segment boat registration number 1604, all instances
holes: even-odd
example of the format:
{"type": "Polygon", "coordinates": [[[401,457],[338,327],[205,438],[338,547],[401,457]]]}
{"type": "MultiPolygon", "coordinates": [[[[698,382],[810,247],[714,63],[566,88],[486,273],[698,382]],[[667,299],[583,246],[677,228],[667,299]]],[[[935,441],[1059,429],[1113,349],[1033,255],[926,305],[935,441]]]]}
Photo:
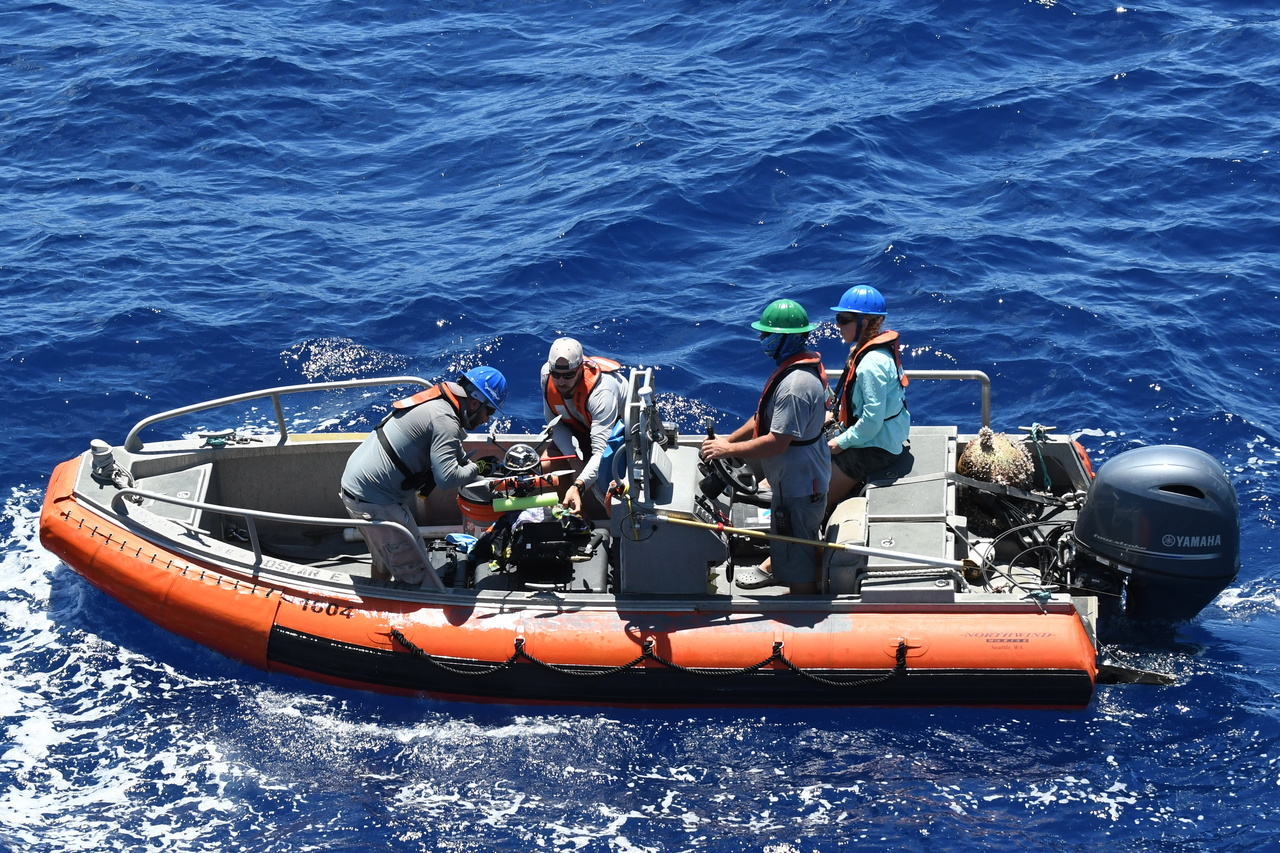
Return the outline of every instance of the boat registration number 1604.
{"type": "Polygon", "coordinates": [[[351,606],[332,602],[319,601],[302,598],[288,597],[288,601],[299,605],[302,610],[330,616],[341,616],[349,619],[353,617],[353,610],[351,606]]]}

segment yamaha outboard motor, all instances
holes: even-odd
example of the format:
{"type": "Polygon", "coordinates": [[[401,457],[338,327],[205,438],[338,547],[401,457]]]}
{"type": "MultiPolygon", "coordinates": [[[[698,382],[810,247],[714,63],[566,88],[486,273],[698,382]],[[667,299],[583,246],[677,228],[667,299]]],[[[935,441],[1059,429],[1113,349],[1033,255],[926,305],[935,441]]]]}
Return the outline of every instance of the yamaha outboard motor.
{"type": "Polygon", "coordinates": [[[1206,453],[1186,446],[1153,446],[1127,451],[1104,463],[1092,484],[1073,531],[1080,554],[1128,576],[1125,609],[1130,618],[1143,621],[1176,622],[1192,619],[1234,579],[1239,569],[1239,530],[1237,496],[1222,466],[1206,453]]]}

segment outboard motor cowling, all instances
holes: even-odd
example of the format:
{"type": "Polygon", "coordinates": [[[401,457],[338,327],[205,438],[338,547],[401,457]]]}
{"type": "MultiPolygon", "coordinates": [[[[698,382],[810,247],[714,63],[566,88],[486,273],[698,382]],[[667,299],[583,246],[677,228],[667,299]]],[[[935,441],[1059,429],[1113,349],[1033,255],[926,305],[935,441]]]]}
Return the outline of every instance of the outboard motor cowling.
{"type": "Polygon", "coordinates": [[[1106,462],[1099,470],[1079,514],[1073,535],[1082,552],[1129,572],[1125,609],[1129,618],[1165,622],[1190,620],[1236,578],[1239,568],[1239,529],[1237,496],[1222,466],[1208,454],[1187,446],[1146,446],[1123,453],[1106,462]]]}

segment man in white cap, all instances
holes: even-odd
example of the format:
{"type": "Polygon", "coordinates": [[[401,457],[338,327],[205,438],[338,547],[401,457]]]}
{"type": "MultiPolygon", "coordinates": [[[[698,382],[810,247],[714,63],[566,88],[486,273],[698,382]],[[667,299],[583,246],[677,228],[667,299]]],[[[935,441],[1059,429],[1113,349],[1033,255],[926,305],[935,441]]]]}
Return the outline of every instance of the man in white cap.
{"type": "MultiPolygon", "coordinates": [[[[616,372],[621,368],[618,362],[598,356],[585,357],[580,342],[563,336],[554,341],[541,371],[540,383],[544,393],[544,417],[548,422],[558,415],[563,419],[552,430],[552,438],[561,455],[576,457],[570,464],[578,475],[564,495],[564,503],[572,512],[581,513],[583,494],[598,482],[601,456],[623,409],[626,387],[616,372]]],[[[561,467],[552,463],[551,468],[561,467]]]]}

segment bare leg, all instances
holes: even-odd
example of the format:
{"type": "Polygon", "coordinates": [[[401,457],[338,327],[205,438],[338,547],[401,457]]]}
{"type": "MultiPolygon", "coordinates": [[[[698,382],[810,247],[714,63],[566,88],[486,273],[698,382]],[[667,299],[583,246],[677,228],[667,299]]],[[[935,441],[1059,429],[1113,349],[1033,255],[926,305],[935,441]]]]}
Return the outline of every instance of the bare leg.
{"type": "Polygon", "coordinates": [[[833,464],[831,474],[827,499],[827,509],[828,513],[842,500],[850,494],[859,484],[837,466],[833,464]]]}

